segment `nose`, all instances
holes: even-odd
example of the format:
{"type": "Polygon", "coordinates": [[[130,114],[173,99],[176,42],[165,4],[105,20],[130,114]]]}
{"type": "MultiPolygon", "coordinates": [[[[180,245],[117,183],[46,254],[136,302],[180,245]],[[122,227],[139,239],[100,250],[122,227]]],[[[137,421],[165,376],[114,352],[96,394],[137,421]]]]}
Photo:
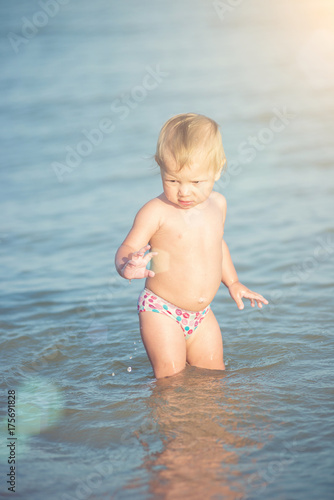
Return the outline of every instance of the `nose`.
{"type": "Polygon", "coordinates": [[[186,184],[180,184],[179,187],[178,195],[181,197],[185,197],[189,195],[190,193],[190,189],[188,185],[186,184]]]}

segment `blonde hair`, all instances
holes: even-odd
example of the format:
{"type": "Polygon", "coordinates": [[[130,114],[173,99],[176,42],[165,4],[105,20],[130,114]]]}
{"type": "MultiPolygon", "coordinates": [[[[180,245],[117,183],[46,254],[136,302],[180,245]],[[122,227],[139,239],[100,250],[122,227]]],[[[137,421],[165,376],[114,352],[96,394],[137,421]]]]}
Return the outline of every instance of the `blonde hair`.
{"type": "Polygon", "coordinates": [[[208,163],[208,168],[213,169],[216,174],[223,166],[226,162],[221,136],[218,125],[215,121],[203,115],[191,113],[177,115],[169,119],[162,128],[159,135],[155,157],[156,161],[161,168],[164,168],[166,157],[172,156],[180,170],[191,162],[194,153],[202,155],[203,161],[208,163]]]}

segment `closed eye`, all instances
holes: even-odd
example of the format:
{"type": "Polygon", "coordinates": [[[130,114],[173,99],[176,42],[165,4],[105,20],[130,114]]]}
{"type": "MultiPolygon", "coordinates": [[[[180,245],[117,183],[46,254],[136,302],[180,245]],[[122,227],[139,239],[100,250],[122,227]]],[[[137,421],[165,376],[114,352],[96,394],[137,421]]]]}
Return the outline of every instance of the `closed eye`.
{"type": "MultiPolygon", "coordinates": [[[[166,182],[171,183],[175,183],[179,182],[178,180],[170,179],[166,179],[166,182]]],[[[194,184],[198,184],[202,182],[206,182],[205,181],[201,181],[197,180],[198,181],[191,181],[193,185],[194,184]]]]}

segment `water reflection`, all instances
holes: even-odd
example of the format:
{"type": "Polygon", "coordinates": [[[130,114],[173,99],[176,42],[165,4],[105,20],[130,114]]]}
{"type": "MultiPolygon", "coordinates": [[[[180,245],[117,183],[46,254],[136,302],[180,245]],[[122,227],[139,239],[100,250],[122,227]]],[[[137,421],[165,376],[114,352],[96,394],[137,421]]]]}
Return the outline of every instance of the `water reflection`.
{"type": "MultiPolygon", "coordinates": [[[[205,499],[211,498],[240,499],[246,496],[247,474],[238,467],[240,454],[263,446],[258,440],[250,436],[253,427],[244,424],[243,413],[247,406],[247,394],[235,394],[235,386],[233,390],[234,398],[230,398],[229,376],[226,372],[206,370],[188,367],[181,374],[170,378],[158,380],[153,387],[149,402],[152,418],[157,424],[155,432],[160,434],[163,443],[162,450],[149,456],[143,465],[151,478],[149,484],[149,492],[156,498],[176,499],[180,498],[205,499]],[[246,404],[240,409],[240,400],[246,404]]],[[[145,447],[145,431],[139,437],[145,447]]]]}

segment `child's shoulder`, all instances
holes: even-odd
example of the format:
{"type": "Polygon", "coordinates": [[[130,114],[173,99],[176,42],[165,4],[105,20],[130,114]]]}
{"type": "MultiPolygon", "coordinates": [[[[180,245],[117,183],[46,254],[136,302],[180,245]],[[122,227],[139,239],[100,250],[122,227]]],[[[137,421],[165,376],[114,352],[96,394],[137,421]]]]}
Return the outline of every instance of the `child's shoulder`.
{"type": "Polygon", "coordinates": [[[148,239],[157,231],[161,224],[163,218],[161,206],[162,204],[158,198],[154,198],[145,203],[138,211],[135,217],[134,221],[133,228],[138,229],[147,233],[148,239]]]}
{"type": "Polygon", "coordinates": [[[161,194],[160,196],[154,198],[150,200],[143,205],[139,211],[143,211],[142,210],[146,211],[153,210],[162,209],[165,204],[164,203],[161,198],[161,194]]]}
{"type": "Polygon", "coordinates": [[[160,198],[161,197],[157,197],[150,200],[143,205],[139,210],[137,214],[137,217],[144,216],[160,216],[158,215],[162,212],[164,205],[164,204],[160,198]]]}
{"type": "Polygon", "coordinates": [[[227,204],[226,199],[221,193],[214,191],[212,191],[211,196],[212,201],[218,205],[221,210],[226,211],[227,204]]]}

